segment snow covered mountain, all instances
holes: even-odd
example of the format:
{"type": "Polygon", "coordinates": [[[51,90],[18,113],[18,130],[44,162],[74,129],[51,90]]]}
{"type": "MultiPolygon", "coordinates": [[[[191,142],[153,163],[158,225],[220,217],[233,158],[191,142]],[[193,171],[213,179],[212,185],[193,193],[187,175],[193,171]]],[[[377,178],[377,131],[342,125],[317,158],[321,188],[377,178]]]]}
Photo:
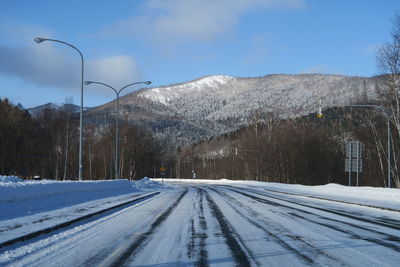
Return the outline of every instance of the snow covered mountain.
{"type": "MultiPolygon", "coordinates": [[[[277,74],[260,77],[246,78],[217,75],[203,77],[189,82],[167,86],[143,89],[124,96],[120,100],[122,116],[126,120],[144,125],[155,131],[158,136],[175,146],[196,142],[202,139],[232,131],[251,123],[258,119],[273,115],[282,118],[295,117],[312,113],[318,110],[320,99],[323,108],[351,103],[361,99],[370,99],[376,97],[377,78],[355,77],[336,75],[308,74],[292,75],[277,74]]],[[[95,108],[88,113],[94,118],[103,118],[114,112],[114,101],[95,108]]]]}

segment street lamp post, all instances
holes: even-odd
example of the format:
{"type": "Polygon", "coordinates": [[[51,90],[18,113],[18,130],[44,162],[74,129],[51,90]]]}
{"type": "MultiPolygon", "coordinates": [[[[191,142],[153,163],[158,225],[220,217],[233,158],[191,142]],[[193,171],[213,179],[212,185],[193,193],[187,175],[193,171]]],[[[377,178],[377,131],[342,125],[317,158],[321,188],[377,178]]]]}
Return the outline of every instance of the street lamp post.
{"type": "Polygon", "coordinates": [[[391,150],[390,148],[391,144],[391,140],[390,135],[391,137],[390,128],[390,121],[389,116],[387,110],[382,107],[377,105],[367,104],[363,105],[361,104],[357,105],[359,104],[355,105],[344,105],[344,107],[361,107],[374,108],[379,110],[385,115],[387,122],[387,159],[388,163],[387,178],[388,188],[391,188],[391,150]]]}
{"type": "Polygon", "coordinates": [[[42,38],[38,37],[33,40],[37,43],[41,43],[45,41],[50,41],[64,44],[76,50],[79,54],[81,58],[81,96],[80,117],[80,125],[79,146],[79,179],[81,182],[82,178],[83,165],[82,162],[82,148],[83,128],[83,89],[84,69],[84,60],[83,56],[81,52],[78,48],[73,45],[66,42],[54,39],[42,38]]]}
{"type": "Polygon", "coordinates": [[[85,85],[93,84],[97,84],[105,86],[113,90],[116,94],[116,127],[115,148],[115,179],[119,179],[119,171],[118,164],[119,166],[118,156],[119,136],[119,128],[118,124],[119,118],[119,96],[122,90],[123,90],[128,87],[139,84],[144,84],[148,85],[151,84],[151,81],[139,82],[132,83],[125,86],[118,90],[107,84],[99,82],[91,81],[84,81],[85,85]]]}
{"type": "MultiPolygon", "coordinates": [[[[235,155],[238,155],[238,152],[251,152],[258,153],[260,157],[261,154],[260,151],[256,150],[251,150],[245,149],[247,150],[240,150],[237,148],[235,148],[235,155]]],[[[258,182],[259,178],[259,170],[258,157],[256,160],[256,169],[257,167],[256,174],[256,179],[258,182]]]]}

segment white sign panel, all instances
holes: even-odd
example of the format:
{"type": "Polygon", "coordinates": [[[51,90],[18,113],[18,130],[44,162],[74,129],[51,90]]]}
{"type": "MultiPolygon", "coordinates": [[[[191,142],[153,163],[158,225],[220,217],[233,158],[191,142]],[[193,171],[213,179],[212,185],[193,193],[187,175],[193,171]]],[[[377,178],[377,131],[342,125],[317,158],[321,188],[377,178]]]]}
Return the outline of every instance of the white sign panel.
{"type": "Polygon", "coordinates": [[[362,164],[362,159],[359,159],[357,164],[357,159],[352,159],[351,162],[351,167],[350,164],[350,160],[351,159],[347,158],[345,160],[345,171],[348,172],[362,172],[363,162],[362,164]]]}
{"type": "Polygon", "coordinates": [[[351,158],[361,158],[362,156],[363,144],[360,142],[347,142],[346,145],[346,157],[351,158]]]}

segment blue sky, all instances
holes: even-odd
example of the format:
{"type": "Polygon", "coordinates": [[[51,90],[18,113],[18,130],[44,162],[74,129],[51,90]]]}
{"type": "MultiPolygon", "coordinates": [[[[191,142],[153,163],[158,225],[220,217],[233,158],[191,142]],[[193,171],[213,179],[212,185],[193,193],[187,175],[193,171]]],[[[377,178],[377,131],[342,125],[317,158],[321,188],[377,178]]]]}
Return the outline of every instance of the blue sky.
{"type": "MultiPolygon", "coordinates": [[[[32,107],[50,102],[63,104],[68,97],[76,104],[80,104],[80,58],[76,51],[66,46],[52,42],[34,43],[32,38],[41,37],[57,39],[73,44],[81,50],[85,59],[85,79],[106,83],[117,88],[132,82],[151,80],[154,86],[166,85],[192,80],[205,75],[218,74],[234,76],[251,77],[277,73],[324,73],[363,76],[372,76],[378,74],[375,58],[376,48],[390,40],[390,31],[394,14],[400,11],[400,1],[396,0],[117,0],[62,0],[58,1],[46,0],[15,0],[0,2],[0,98],[8,97],[15,104],[20,103],[25,107],[32,107]]],[[[108,88],[90,85],[85,87],[84,106],[93,106],[105,103],[113,99],[113,93],[108,88]]],[[[138,88],[129,88],[127,93],[138,88]]]]}

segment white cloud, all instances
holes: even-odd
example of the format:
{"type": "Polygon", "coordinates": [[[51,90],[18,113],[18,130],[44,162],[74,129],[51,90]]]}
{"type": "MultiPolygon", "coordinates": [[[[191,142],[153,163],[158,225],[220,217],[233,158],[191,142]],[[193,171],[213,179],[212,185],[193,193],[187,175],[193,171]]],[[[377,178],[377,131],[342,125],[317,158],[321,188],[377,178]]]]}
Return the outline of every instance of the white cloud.
{"type": "Polygon", "coordinates": [[[0,58],[3,58],[0,62],[0,73],[7,75],[13,76],[32,83],[43,86],[54,86],[68,88],[74,85],[74,80],[77,79],[79,72],[75,71],[76,67],[73,61],[56,50],[52,46],[36,45],[38,46],[26,47],[16,47],[0,46],[0,58]]]}
{"type": "MultiPolygon", "coordinates": [[[[56,49],[51,45],[40,44],[33,47],[26,47],[12,48],[4,46],[0,46],[0,73],[16,77],[39,86],[50,86],[71,90],[80,88],[81,70],[81,62],[78,55],[67,55],[56,49]]],[[[140,73],[134,59],[125,55],[117,55],[108,57],[90,60],[85,60],[85,79],[107,83],[114,87],[120,87],[127,83],[134,82],[140,78],[140,73]]]]}
{"type": "Polygon", "coordinates": [[[146,2],[143,15],[119,22],[109,27],[106,31],[108,34],[127,35],[145,36],[155,41],[161,45],[178,44],[195,41],[210,42],[233,30],[243,15],[249,11],[261,8],[281,7],[290,8],[303,8],[305,5],[304,0],[202,0],[151,0],[146,2]]]}
{"type": "MultiPolygon", "coordinates": [[[[50,42],[44,42],[40,44],[36,44],[32,39],[39,36],[41,37],[52,38],[52,35],[45,35],[51,31],[35,26],[23,25],[8,21],[0,20],[0,36],[9,42],[1,40],[0,51],[0,74],[8,76],[12,76],[39,86],[55,87],[68,90],[79,90],[81,78],[81,63],[79,55],[71,49],[60,47],[61,45],[50,42]],[[27,46],[16,46],[21,43],[30,44],[27,46]]],[[[85,80],[89,79],[101,82],[108,83],[112,86],[118,87],[128,83],[137,81],[140,77],[140,73],[136,63],[132,57],[125,55],[114,55],[95,59],[85,59],[85,80]]]]}
{"type": "Polygon", "coordinates": [[[140,72],[134,59],[131,57],[124,55],[118,55],[116,56],[108,57],[92,60],[88,62],[87,80],[102,82],[108,84],[113,87],[117,89],[129,83],[136,82],[140,80],[140,72]]]}

